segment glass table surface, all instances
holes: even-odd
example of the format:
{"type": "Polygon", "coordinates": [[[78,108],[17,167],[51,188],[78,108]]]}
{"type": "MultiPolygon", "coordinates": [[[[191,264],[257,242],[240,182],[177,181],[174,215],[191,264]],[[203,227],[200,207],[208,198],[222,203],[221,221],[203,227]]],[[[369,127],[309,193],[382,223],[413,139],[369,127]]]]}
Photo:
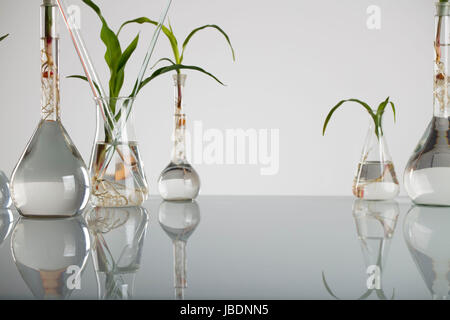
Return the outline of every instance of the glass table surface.
{"type": "Polygon", "coordinates": [[[395,201],[376,202],[364,201],[349,197],[301,197],[203,196],[193,203],[164,203],[158,198],[152,198],[141,208],[103,209],[88,209],[77,219],[22,219],[15,211],[2,210],[0,222],[0,299],[7,299],[176,299],[359,299],[426,299],[447,297],[450,289],[450,208],[413,207],[408,199],[400,198],[395,201]]]}

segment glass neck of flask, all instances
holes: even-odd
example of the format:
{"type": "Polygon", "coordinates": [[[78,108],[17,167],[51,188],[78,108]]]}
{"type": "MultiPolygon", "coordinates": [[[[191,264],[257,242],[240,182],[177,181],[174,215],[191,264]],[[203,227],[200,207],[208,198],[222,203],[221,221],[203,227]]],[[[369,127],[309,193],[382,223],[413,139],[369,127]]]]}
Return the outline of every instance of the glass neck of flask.
{"type": "Polygon", "coordinates": [[[450,107],[449,84],[450,80],[449,76],[450,50],[450,3],[437,3],[437,13],[435,19],[435,39],[434,44],[435,48],[434,87],[434,116],[437,117],[448,118],[450,115],[450,107]]]}
{"type": "Polygon", "coordinates": [[[56,21],[58,14],[57,7],[52,0],[44,0],[44,3],[41,7],[41,92],[41,116],[42,120],[51,121],[56,121],[60,120],[59,68],[59,37],[57,31],[57,21],[56,21]]]}
{"type": "Polygon", "coordinates": [[[177,163],[182,163],[186,161],[186,116],[184,112],[184,90],[186,78],[186,75],[178,74],[173,76],[174,82],[174,94],[175,98],[174,101],[175,105],[174,116],[174,125],[173,142],[174,142],[172,154],[172,162],[177,163]]]}

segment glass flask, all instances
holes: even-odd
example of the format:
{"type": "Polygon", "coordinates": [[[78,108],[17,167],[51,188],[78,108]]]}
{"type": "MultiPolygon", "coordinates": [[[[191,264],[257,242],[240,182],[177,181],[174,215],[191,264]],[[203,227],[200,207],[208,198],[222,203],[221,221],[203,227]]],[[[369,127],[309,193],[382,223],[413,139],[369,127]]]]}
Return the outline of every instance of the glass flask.
{"type": "Polygon", "coordinates": [[[14,218],[12,213],[11,210],[7,209],[0,209],[0,246],[2,245],[5,240],[9,235],[13,227],[14,223],[14,218]]]}
{"type": "Polygon", "coordinates": [[[134,99],[130,98],[108,98],[106,99],[97,99],[97,125],[96,136],[91,158],[90,169],[92,180],[92,191],[91,200],[92,204],[98,207],[132,207],[141,205],[148,197],[148,185],[141,158],[134,128],[134,120],[133,113],[131,108],[134,103],[134,99]],[[102,114],[102,108],[109,107],[114,117],[111,124],[106,123],[102,114]],[[112,128],[113,135],[108,128],[112,128]]]}
{"type": "Polygon", "coordinates": [[[413,206],[408,213],[404,221],[404,237],[412,257],[434,299],[439,300],[446,300],[450,298],[450,208],[446,207],[417,206],[413,206]]]}
{"type": "Polygon", "coordinates": [[[177,74],[173,76],[174,81],[175,103],[174,123],[173,142],[172,159],[168,166],[164,169],[159,178],[158,185],[159,193],[164,200],[175,201],[180,201],[193,200],[198,196],[200,188],[200,178],[195,170],[189,163],[186,158],[186,116],[184,112],[184,89],[187,76],[182,74],[177,74]]]}
{"type": "Polygon", "coordinates": [[[56,28],[58,11],[53,1],[45,1],[41,8],[41,84],[42,88],[41,111],[41,119],[34,133],[13,172],[11,182],[11,194],[14,204],[21,215],[32,217],[40,216],[53,217],[67,217],[76,215],[83,211],[89,199],[89,178],[86,165],[62,124],[60,116],[59,65],[58,46],[59,40],[56,28]]]}
{"type": "Polygon", "coordinates": [[[141,207],[113,208],[104,208],[98,207],[91,210],[86,217],[91,235],[92,239],[92,255],[97,279],[99,299],[106,300],[121,300],[132,299],[133,295],[135,277],[140,268],[142,252],[147,229],[148,219],[147,211],[141,207]]]}
{"type": "Polygon", "coordinates": [[[353,194],[360,199],[371,200],[389,200],[395,198],[399,193],[399,183],[397,179],[394,167],[387,145],[384,135],[381,129],[376,129],[371,118],[360,162],[359,162],[353,185],[353,194]]]}
{"type": "Polygon", "coordinates": [[[90,244],[89,234],[83,219],[80,217],[52,219],[20,218],[13,231],[11,242],[12,253],[15,263],[23,279],[33,294],[38,299],[68,299],[73,291],[81,289],[81,276],[89,256],[90,244]]]}
{"type": "Polygon", "coordinates": [[[436,27],[434,85],[434,113],[430,123],[424,134],[420,140],[407,165],[404,176],[404,182],[407,193],[414,203],[422,205],[450,206],[450,149],[448,137],[449,133],[450,100],[449,91],[450,33],[450,3],[437,3],[436,27]]]}
{"type": "Polygon", "coordinates": [[[7,177],[3,171],[0,171],[0,208],[8,208],[12,205],[12,201],[10,193],[10,186],[8,177],[7,177]]]}
{"type": "Polygon", "coordinates": [[[172,202],[165,201],[160,205],[159,214],[159,223],[163,229],[171,239],[173,243],[174,261],[174,276],[175,298],[178,300],[184,300],[184,291],[187,287],[186,274],[186,246],[188,238],[189,238],[198,226],[201,218],[198,204],[194,201],[172,202]]]}

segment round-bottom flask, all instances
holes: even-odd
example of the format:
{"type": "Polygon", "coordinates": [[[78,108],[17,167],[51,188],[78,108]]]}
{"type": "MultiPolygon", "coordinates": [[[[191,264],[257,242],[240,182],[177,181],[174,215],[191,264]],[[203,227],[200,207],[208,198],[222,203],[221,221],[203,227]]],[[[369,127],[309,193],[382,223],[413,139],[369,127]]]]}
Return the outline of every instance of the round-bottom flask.
{"type": "Polygon", "coordinates": [[[164,200],[171,201],[186,201],[196,199],[200,190],[200,180],[199,176],[193,167],[188,163],[186,156],[186,116],[183,112],[184,102],[183,104],[184,91],[184,87],[186,79],[186,75],[178,74],[174,76],[175,98],[174,130],[173,137],[173,143],[172,159],[168,166],[162,172],[158,181],[158,189],[161,196],[164,200]]]}

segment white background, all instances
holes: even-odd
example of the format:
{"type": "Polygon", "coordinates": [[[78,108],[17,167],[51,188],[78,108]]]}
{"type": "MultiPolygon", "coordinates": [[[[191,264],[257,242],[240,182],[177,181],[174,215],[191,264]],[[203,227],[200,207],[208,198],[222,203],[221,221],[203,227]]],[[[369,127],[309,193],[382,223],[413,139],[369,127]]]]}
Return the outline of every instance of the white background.
{"type": "MultiPolygon", "coordinates": [[[[199,65],[214,73],[229,86],[223,87],[200,74],[189,73],[186,92],[189,121],[202,120],[204,128],[230,129],[235,128],[280,129],[280,170],[276,176],[261,176],[258,165],[196,165],[203,182],[202,194],[265,195],[350,195],[353,176],[358,162],[368,122],[367,114],[359,107],[349,105],[336,114],[325,138],[321,134],[323,121],[329,109],[340,99],[354,97],[375,105],[390,95],[398,107],[398,121],[394,126],[390,112],[385,118],[385,131],[400,181],[407,160],[432,116],[432,88],[434,9],[433,1],[389,0],[324,0],[320,1],[288,0],[267,1],[255,0],[175,0],[170,15],[172,24],[180,41],[195,27],[210,23],[219,24],[229,35],[237,52],[237,61],[233,64],[227,44],[216,31],[205,31],[193,39],[185,59],[186,64],[199,65]],[[366,9],[371,5],[379,5],[382,13],[381,30],[368,30],[366,9]]],[[[10,174],[39,121],[40,104],[39,55],[39,0],[0,0],[0,34],[11,33],[11,37],[0,44],[0,143],[1,147],[0,168],[10,174]]],[[[136,104],[136,127],[151,190],[155,195],[157,177],[169,160],[172,123],[172,79],[167,75],[155,81],[143,91],[136,104]]],[[[89,89],[84,82],[62,78],[62,117],[65,126],[87,163],[94,138],[95,122],[95,109],[89,89]]],[[[122,21],[145,15],[157,20],[163,5],[163,0],[97,0],[114,30],[122,21]]],[[[100,24],[97,17],[84,6],[82,13],[82,32],[101,74],[107,75],[103,58],[104,48],[99,38],[100,24]]],[[[139,50],[126,71],[128,87],[133,83],[154,29],[149,26],[132,26],[122,36],[123,46],[128,44],[140,29],[142,37],[139,50]]],[[[82,72],[66,30],[61,23],[61,76],[82,72]]],[[[162,57],[171,54],[167,40],[161,36],[155,57],[162,57]]]]}

